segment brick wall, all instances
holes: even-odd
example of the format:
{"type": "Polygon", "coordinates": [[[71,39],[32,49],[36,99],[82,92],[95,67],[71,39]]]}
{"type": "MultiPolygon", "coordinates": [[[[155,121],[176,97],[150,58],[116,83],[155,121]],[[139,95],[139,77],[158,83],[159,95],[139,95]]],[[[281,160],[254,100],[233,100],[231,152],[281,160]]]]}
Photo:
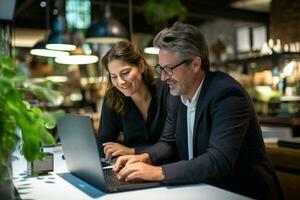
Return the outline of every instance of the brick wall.
{"type": "Polygon", "coordinates": [[[272,0],[271,4],[270,21],[270,36],[271,38],[276,40],[277,38],[280,39],[282,44],[294,42],[300,42],[300,1],[298,0],[272,0]]]}

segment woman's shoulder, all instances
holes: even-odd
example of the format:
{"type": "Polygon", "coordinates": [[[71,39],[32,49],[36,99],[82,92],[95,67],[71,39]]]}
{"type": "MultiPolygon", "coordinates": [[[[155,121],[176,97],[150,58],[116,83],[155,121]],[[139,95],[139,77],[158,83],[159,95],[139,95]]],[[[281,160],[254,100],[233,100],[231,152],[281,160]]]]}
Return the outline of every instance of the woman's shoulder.
{"type": "Polygon", "coordinates": [[[159,79],[157,79],[156,86],[157,91],[156,93],[158,98],[161,99],[163,99],[168,102],[165,103],[172,102],[176,102],[176,105],[179,100],[180,100],[180,96],[174,96],[170,93],[170,89],[168,84],[166,82],[162,81],[159,79]]]}
{"type": "Polygon", "coordinates": [[[169,92],[169,88],[168,84],[160,79],[155,79],[155,87],[157,91],[158,95],[160,93],[167,93],[169,92]]]}

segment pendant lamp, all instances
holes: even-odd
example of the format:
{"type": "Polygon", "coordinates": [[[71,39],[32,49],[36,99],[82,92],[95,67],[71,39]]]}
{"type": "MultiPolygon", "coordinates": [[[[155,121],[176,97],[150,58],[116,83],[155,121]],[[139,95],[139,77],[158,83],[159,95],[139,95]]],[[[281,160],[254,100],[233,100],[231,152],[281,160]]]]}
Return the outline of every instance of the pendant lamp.
{"type": "Polygon", "coordinates": [[[119,42],[119,41],[128,40],[128,33],[126,29],[120,22],[113,18],[111,14],[110,5],[107,3],[104,8],[104,17],[94,24],[87,30],[86,35],[86,40],[88,43],[107,44],[111,44],[119,42]]]}
{"type": "Polygon", "coordinates": [[[79,65],[92,64],[98,62],[98,56],[93,55],[89,55],[85,53],[82,47],[83,46],[79,46],[73,51],[72,51],[70,55],[61,57],[56,57],[55,60],[56,63],[71,65],[79,65]]]}
{"type": "Polygon", "coordinates": [[[55,60],[56,63],[71,65],[79,65],[90,64],[98,62],[98,56],[92,55],[91,54],[91,50],[89,49],[87,44],[83,44],[82,41],[81,36],[79,32],[73,29],[70,33],[69,31],[69,33],[71,37],[72,43],[76,45],[76,49],[72,51],[70,51],[70,55],[61,57],[56,57],[55,60]]]}
{"type": "Polygon", "coordinates": [[[40,40],[42,41],[39,41],[34,45],[30,51],[30,53],[31,55],[47,57],[51,57],[68,56],[69,54],[69,52],[46,49],[46,44],[48,43],[44,40],[40,40]]]}
{"type": "Polygon", "coordinates": [[[144,47],[144,52],[148,54],[155,54],[155,55],[159,54],[159,49],[157,47],[149,46],[145,48],[144,47]]]}
{"type": "MultiPolygon", "coordinates": [[[[48,42],[48,35],[46,32],[45,39],[39,41],[31,48],[30,53],[32,55],[38,56],[49,57],[65,56],[69,55],[69,52],[46,49],[46,46],[48,42]]],[[[49,1],[47,0],[46,3],[46,17],[47,31],[49,28],[49,6],[49,1]]]]}
{"type": "MultiPolygon", "coordinates": [[[[55,58],[55,62],[57,63],[69,65],[79,65],[90,64],[94,63],[98,61],[98,57],[94,55],[88,55],[83,49],[82,37],[80,36],[79,31],[72,27],[72,30],[67,31],[67,21],[65,15],[65,10],[63,6],[63,2],[61,0],[57,0],[57,7],[59,8],[59,12],[57,17],[54,22],[52,27],[52,31],[46,46],[47,49],[63,50],[71,52],[66,56],[60,56],[55,58]]],[[[79,8],[77,5],[74,10],[79,18],[79,8]]]]}
{"type": "Polygon", "coordinates": [[[58,15],[57,16],[53,22],[51,31],[50,35],[48,39],[48,42],[46,46],[47,49],[56,50],[68,51],[72,51],[76,49],[76,45],[72,44],[70,33],[66,31],[67,27],[66,24],[67,24],[65,16],[64,7],[64,2],[60,0],[56,0],[56,6],[58,11],[58,15]]]}
{"type": "Polygon", "coordinates": [[[153,46],[153,42],[154,38],[153,36],[152,38],[148,43],[146,47],[145,47],[143,51],[144,51],[144,53],[148,54],[152,54],[156,55],[159,54],[159,48],[153,46]]]}
{"type": "Polygon", "coordinates": [[[157,54],[155,55],[159,54],[159,48],[153,46],[152,43],[153,42],[150,43],[145,47],[143,51],[148,54],[157,54]]]}
{"type": "Polygon", "coordinates": [[[68,55],[70,56],[57,57],[55,58],[55,62],[57,63],[69,65],[81,65],[92,64],[98,62],[98,57],[94,55],[68,55]]]}

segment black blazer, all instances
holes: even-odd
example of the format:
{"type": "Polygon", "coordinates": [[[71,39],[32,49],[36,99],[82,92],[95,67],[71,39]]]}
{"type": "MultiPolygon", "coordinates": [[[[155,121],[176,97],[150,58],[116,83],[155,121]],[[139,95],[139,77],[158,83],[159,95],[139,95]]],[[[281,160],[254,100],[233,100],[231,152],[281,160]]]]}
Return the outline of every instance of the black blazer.
{"type": "Polygon", "coordinates": [[[177,118],[168,120],[163,134],[160,141],[146,150],[149,154],[153,163],[159,164],[166,163],[176,154],[180,161],[162,165],[166,184],[206,183],[257,199],[282,199],[283,197],[281,189],[274,170],[266,152],[260,127],[252,101],[248,94],[239,83],[225,73],[219,72],[208,72],[205,77],[197,104],[195,117],[193,141],[194,143],[194,160],[188,160],[186,106],[180,103],[177,118]]]}
{"type": "Polygon", "coordinates": [[[134,147],[137,154],[148,146],[154,144],[158,141],[164,127],[165,121],[169,111],[177,110],[177,107],[180,100],[179,97],[175,97],[170,94],[168,85],[158,79],[157,82],[150,90],[152,98],[148,110],[148,120],[145,122],[139,110],[130,97],[125,97],[125,103],[126,109],[124,114],[118,113],[108,107],[106,97],[104,100],[102,107],[98,138],[100,153],[103,157],[104,156],[102,143],[107,142],[118,142],[128,147],[134,147]],[[122,141],[117,141],[121,132],[123,135],[122,141]]]}

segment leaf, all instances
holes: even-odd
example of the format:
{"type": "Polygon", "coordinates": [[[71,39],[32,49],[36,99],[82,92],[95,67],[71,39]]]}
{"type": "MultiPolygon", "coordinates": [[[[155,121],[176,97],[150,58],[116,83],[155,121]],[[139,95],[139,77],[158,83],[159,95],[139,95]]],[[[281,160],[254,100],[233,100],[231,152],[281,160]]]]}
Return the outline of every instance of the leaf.
{"type": "Polygon", "coordinates": [[[29,102],[27,101],[23,101],[24,105],[26,106],[27,110],[30,110],[31,108],[31,106],[29,102]]]}
{"type": "Polygon", "coordinates": [[[22,144],[21,151],[26,159],[26,160],[31,161],[38,159],[43,159],[44,155],[40,150],[41,144],[50,145],[55,144],[55,140],[46,128],[54,128],[56,124],[56,117],[60,116],[62,112],[56,112],[53,116],[49,113],[44,113],[40,108],[36,107],[32,108],[28,102],[23,100],[27,92],[32,92],[38,94],[38,96],[46,99],[50,99],[53,103],[57,98],[59,93],[51,89],[36,85],[35,85],[25,77],[17,75],[16,71],[12,66],[11,58],[7,57],[0,57],[0,180],[3,169],[3,159],[5,158],[6,154],[11,152],[15,146],[19,138],[15,131],[18,126],[21,130],[21,134],[22,144]]]}
{"type": "Polygon", "coordinates": [[[43,122],[45,127],[48,129],[53,129],[56,125],[56,121],[54,117],[50,114],[49,113],[45,113],[41,115],[40,118],[43,122]]]}
{"type": "Polygon", "coordinates": [[[55,144],[55,140],[54,139],[50,133],[44,129],[42,129],[40,133],[42,146],[51,146],[55,144]]]}
{"type": "Polygon", "coordinates": [[[10,78],[15,76],[16,74],[16,72],[10,67],[5,65],[3,66],[2,67],[2,73],[5,77],[10,78]]]}
{"type": "Polygon", "coordinates": [[[49,88],[46,88],[41,86],[35,85],[29,82],[28,81],[28,85],[27,90],[31,92],[37,96],[38,97],[42,99],[46,99],[52,102],[52,103],[56,102],[56,101],[59,96],[59,92],[53,90],[49,88]]]}
{"type": "Polygon", "coordinates": [[[148,23],[153,24],[155,24],[159,25],[164,24],[170,19],[178,16],[178,20],[181,21],[185,19],[187,13],[187,9],[183,6],[180,0],[160,0],[162,1],[154,0],[147,0],[144,5],[144,11],[145,17],[148,23]]]}
{"type": "Polygon", "coordinates": [[[13,84],[9,81],[9,79],[0,76],[0,94],[3,95],[13,88],[13,84]]]}
{"type": "Polygon", "coordinates": [[[38,107],[36,106],[31,109],[33,110],[31,110],[34,115],[35,118],[38,119],[43,115],[43,113],[41,109],[38,107]]]}

